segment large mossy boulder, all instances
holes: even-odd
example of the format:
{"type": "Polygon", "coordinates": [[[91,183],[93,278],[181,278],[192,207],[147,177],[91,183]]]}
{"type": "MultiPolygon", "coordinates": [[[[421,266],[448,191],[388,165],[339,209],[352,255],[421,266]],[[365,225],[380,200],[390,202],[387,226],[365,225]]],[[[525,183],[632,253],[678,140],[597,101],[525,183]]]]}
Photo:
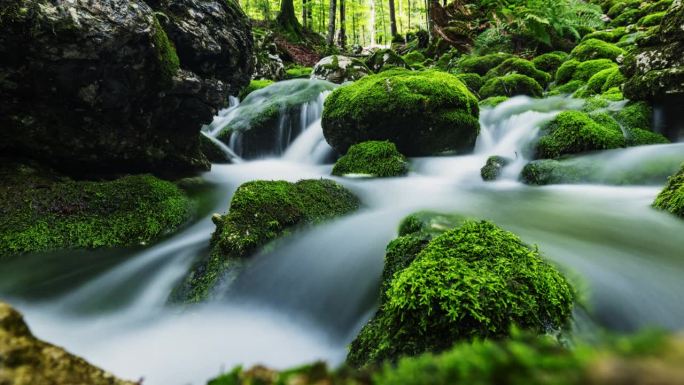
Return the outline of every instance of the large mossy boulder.
{"type": "Polygon", "coordinates": [[[562,64],[557,71],[555,80],[557,85],[560,85],[568,83],[572,81],[579,81],[586,82],[593,76],[600,71],[611,68],[618,68],[617,64],[608,59],[595,59],[582,62],[572,59],[562,64]]]}
{"type": "Polygon", "coordinates": [[[457,69],[463,73],[476,73],[483,76],[490,70],[504,62],[506,60],[514,57],[513,55],[506,53],[496,53],[480,56],[474,55],[464,56],[460,58],[457,64],[457,69]]]}
{"type": "Polygon", "coordinates": [[[233,119],[217,134],[217,138],[226,144],[232,144],[237,155],[248,159],[266,155],[281,154],[290,143],[281,139],[285,137],[294,138],[299,134],[304,123],[301,119],[308,119],[300,113],[306,104],[318,105],[324,92],[331,91],[337,87],[335,84],[322,80],[292,79],[271,84],[249,93],[236,109],[233,115],[233,119]]]}
{"type": "Polygon", "coordinates": [[[543,93],[543,89],[537,81],[528,76],[516,73],[512,73],[507,75],[491,78],[481,87],[479,91],[480,97],[484,99],[497,96],[502,96],[509,97],[521,95],[525,95],[533,97],[541,97],[543,93]]]}
{"type": "Polygon", "coordinates": [[[458,341],[508,336],[513,326],[540,333],[565,327],[570,320],[574,297],[572,288],[558,271],[543,260],[538,250],[523,243],[517,236],[486,221],[463,220],[452,229],[441,228],[441,234],[424,230],[424,219],[412,218],[402,224],[402,236],[390,243],[385,262],[380,307],[374,318],[364,327],[351,345],[347,362],[357,367],[385,361],[393,361],[402,356],[412,356],[427,352],[438,352],[449,348],[458,341]]]}
{"type": "Polygon", "coordinates": [[[408,161],[397,149],[393,142],[386,141],[370,141],[357,144],[351,146],[346,154],[336,161],[332,171],[332,175],[341,176],[356,175],[374,177],[389,177],[402,176],[408,174],[408,161]]]}
{"type": "Polygon", "coordinates": [[[340,84],[351,81],[355,81],[371,73],[370,69],[360,60],[355,58],[339,55],[333,55],[321,59],[314,67],[311,77],[314,79],[326,80],[336,84],[340,84]]]}
{"type": "Polygon", "coordinates": [[[396,69],[365,77],[352,84],[338,88],[325,100],[322,122],[325,139],[339,153],[345,154],[351,145],[370,140],[388,140],[396,144],[399,151],[406,156],[420,156],[433,155],[449,151],[464,153],[472,150],[479,130],[479,113],[478,100],[459,79],[452,75],[437,71],[412,71],[396,69]]]}
{"type": "Polygon", "coordinates": [[[614,61],[621,55],[625,53],[624,50],[611,43],[597,39],[588,39],[583,41],[572,50],[570,54],[571,57],[581,62],[598,59],[608,59],[614,61]]]}
{"type": "Polygon", "coordinates": [[[0,302],[0,365],[0,383],[8,385],[36,385],[40,384],[51,385],[83,384],[94,385],[135,385],[136,383],[118,379],[111,374],[93,366],[81,358],[71,354],[61,348],[42,341],[33,336],[20,313],[5,303],[0,302]]]}
{"type": "Polygon", "coordinates": [[[320,222],[349,213],[357,209],[360,204],[358,198],[342,186],[332,180],[304,180],[294,183],[283,181],[254,181],[245,183],[238,188],[232,198],[228,213],[224,215],[215,214],[212,219],[217,227],[211,238],[211,253],[197,262],[188,275],[172,295],[172,300],[182,302],[200,302],[210,297],[214,288],[228,279],[227,275],[235,273],[246,259],[267,243],[301,226],[320,222]]]}
{"type": "Polygon", "coordinates": [[[566,111],[561,113],[553,120],[542,128],[540,138],[537,144],[537,158],[556,158],[564,155],[575,154],[584,152],[617,148],[625,146],[625,139],[620,127],[616,124],[610,125],[597,123],[589,114],[578,111],[566,111]]]}
{"type": "Polygon", "coordinates": [[[681,169],[675,174],[670,177],[666,186],[659,194],[652,205],[656,208],[667,211],[684,219],[684,165],[683,163],[681,169]]]}
{"type": "Polygon", "coordinates": [[[45,0],[7,0],[0,8],[0,69],[2,76],[0,87],[0,151],[42,160],[67,173],[80,176],[95,172],[149,172],[179,175],[208,169],[209,164],[200,151],[198,134],[202,124],[210,122],[219,108],[225,106],[228,93],[236,94],[250,79],[251,61],[242,57],[251,55],[251,34],[248,21],[236,3],[219,0],[196,2],[188,0],[169,0],[156,12],[141,0],[117,0],[102,2],[56,2],[45,0]]]}
{"type": "Polygon", "coordinates": [[[489,71],[483,79],[485,82],[493,78],[511,74],[519,74],[527,76],[535,80],[540,85],[543,87],[547,86],[551,79],[551,75],[536,68],[534,64],[527,60],[519,58],[509,58],[489,71]]]}
{"type": "Polygon", "coordinates": [[[111,181],[74,181],[43,170],[33,165],[15,163],[5,160],[0,172],[3,182],[0,186],[0,257],[35,252],[63,249],[133,246],[147,243],[173,231],[189,220],[193,210],[193,205],[183,192],[173,184],[148,175],[128,176],[111,181]]]}

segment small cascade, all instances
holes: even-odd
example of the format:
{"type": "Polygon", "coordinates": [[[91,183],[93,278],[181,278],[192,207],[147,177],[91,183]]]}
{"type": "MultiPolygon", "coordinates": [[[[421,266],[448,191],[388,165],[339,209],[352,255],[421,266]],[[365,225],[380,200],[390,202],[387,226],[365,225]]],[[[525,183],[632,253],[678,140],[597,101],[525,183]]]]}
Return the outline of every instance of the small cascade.
{"type": "Polygon", "coordinates": [[[213,121],[208,125],[203,126],[202,129],[203,132],[208,133],[208,136],[215,137],[221,130],[225,128],[228,123],[235,117],[237,108],[239,106],[240,102],[238,98],[233,96],[229,96],[228,99],[229,103],[228,107],[219,111],[218,115],[214,117],[213,121]]]}
{"type": "Polygon", "coordinates": [[[241,158],[228,146],[205,131],[201,131],[201,135],[205,136],[208,139],[213,143],[224,153],[231,163],[239,163],[243,162],[242,158],[241,158]]]}

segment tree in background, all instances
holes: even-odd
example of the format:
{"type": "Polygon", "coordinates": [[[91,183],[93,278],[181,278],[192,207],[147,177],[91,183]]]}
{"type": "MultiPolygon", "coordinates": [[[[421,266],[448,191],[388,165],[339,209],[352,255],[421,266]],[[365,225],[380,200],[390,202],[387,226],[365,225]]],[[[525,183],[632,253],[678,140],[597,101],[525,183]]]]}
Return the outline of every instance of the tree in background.
{"type": "Polygon", "coordinates": [[[396,36],[398,34],[397,29],[397,23],[395,13],[395,5],[394,0],[389,0],[389,6],[390,28],[390,32],[392,37],[396,36]]]}
{"type": "Polygon", "coordinates": [[[295,13],[294,4],[293,0],[281,0],[281,4],[280,11],[277,17],[277,22],[280,27],[289,34],[293,37],[302,37],[302,27],[297,18],[295,13]]]}
{"type": "Polygon", "coordinates": [[[328,32],[326,41],[327,41],[328,46],[332,46],[334,42],[335,31],[336,11],[336,0],[329,0],[329,4],[328,27],[328,32]]]}

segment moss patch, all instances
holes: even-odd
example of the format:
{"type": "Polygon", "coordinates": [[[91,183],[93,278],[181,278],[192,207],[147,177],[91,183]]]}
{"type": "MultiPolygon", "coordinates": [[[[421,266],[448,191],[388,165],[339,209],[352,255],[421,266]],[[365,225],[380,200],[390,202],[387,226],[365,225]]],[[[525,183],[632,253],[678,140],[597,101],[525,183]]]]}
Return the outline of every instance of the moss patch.
{"type": "Polygon", "coordinates": [[[500,175],[504,167],[510,163],[511,159],[500,156],[492,156],[487,159],[485,166],[481,167],[481,176],[484,181],[492,181],[497,179],[500,175]]]}
{"type": "Polygon", "coordinates": [[[527,60],[519,58],[509,58],[489,71],[488,71],[483,81],[487,81],[493,78],[511,74],[519,74],[527,76],[533,79],[543,87],[547,85],[551,79],[551,76],[545,72],[537,69],[533,63],[527,60]]]}
{"type": "Polygon", "coordinates": [[[481,56],[464,56],[457,62],[457,67],[461,73],[476,73],[482,76],[484,76],[488,71],[502,63],[506,60],[515,56],[504,53],[498,53],[481,56]]]}
{"type": "Polygon", "coordinates": [[[390,177],[406,175],[408,172],[408,163],[405,157],[399,152],[394,144],[388,141],[370,141],[352,145],[348,152],[336,162],[332,171],[332,175],[341,176],[352,174],[357,174],[378,177],[390,177]]]}
{"type": "Polygon", "coordinates": [[[656,208],[667,211],[684,219],[684,163],[681,169],[675,174],[670,177],[666,186],[659,194],[652,205],[656,208]]]}
{"type": "Polygon", "coordinates": [[[160,77],[160,84],[162,88],[167,88],[171,87],[174,76],[180,68],[180,61],[176,51],[175,47],[168,37],[166,33],[155,15],[153,19],[154,32],[153,37],[153,42],[157,55],[157,59],[159,63],[160,77]]]}
{"type": "Polygon", "coordinates": [[[540,55],[534,58],[532,62],[537,69],[541,71],[548,73],[553,76],[566,58],[567,54],[560,52],[553,52],[540,55]]]}
{"type": "Polygon", "coordinates": [[[576,59],[582,62],[590,60],[601,59],[608,59],[613,61],[620,55],[625,53],[624,50],[610,43],[597,39],[589,39],[582,42],[571,51],[571,56],[576,59]]]}
{"type": "Polygon", "coordinates": [[[274,83],[274,80],[264,79],[260,79],[258,80],[251,80],[249,84],[240,91],[239,96],[240,100],[244,100],[248,95],[255,91],[266,87],[274,83]]]}
{"type": "Polygon", "coordinates": [[[624,136],[618,127],[606,127],[598,123],[585,113],[577,111],[564,111],[542,129],[542,135],[537,145],[537,158],[556,158],[563,155],[574,154],[583,152],[623,147],[625,143],[624,136]]]}
{"type": "Polygon", "coordinates": [[[182,191],[173,184],[148,175],[128,176],[112,181],[94,182],[52,178],[29,166],[10,163],[2,167],[3,181],[0,191],[0,257],[26,253],[62,249],[130,246],[149,242],[175,230],[190,218],[192,211],[192,204],[182,191]]]}
{"type": "Polygon", "coordinates": [[[533,79],[527,76],[519,74],[510,74],[504,76],[492,78],[485,83],[480,90],[479,93],[482,98],[487,98],[495,96],[506,96],[508,97],[520,95],[526,95],[534,97],[541,97],[543,93],[542,87],[533,79]]]}

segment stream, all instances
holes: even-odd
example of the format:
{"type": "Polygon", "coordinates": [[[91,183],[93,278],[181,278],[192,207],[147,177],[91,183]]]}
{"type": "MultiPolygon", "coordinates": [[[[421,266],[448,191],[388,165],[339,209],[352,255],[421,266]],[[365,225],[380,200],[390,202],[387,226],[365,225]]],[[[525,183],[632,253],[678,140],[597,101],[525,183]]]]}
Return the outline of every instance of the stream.
{"type": "MultiPolygon", "coordinates": [[[[589,333],[598,327],[627,332],[646,327],[684,329],[684,221],[649,207],[662,185],[614,186],[595,184],[531,187],[517,182],[517,176],[526,162],[524,149],[535,140],[540,126],[563,110],[580,108],[582,101],[561,97],[542,99],[517,97],[481,112],[481,132],[472,155],[417,158],[411,160],[411,173],[407,177],[382,179],[334,178],[362,198],[362,210],[315,227],[302,229],[280,241],[276,247],[255,255],[235,282],[209,303],[188,308],[167,306],[167,297],[198,256],[208,252],[213,213],[225,213],[234,190],[243,182],[258,179],[298,180],[308,178],[330,178],[332,151],[324,141],[320,121],[325,93],[309,101],[298,119],[299,130],[280,130],[273,140],[274,155],[241,161],[238,137],[226,146],[235,163],[214,166],[189,191],[199,201],[198,219],[174,235],[152,245],[124,249],[62,252],[22,256],[4,261],[0,276],[0,296],[23,312],[35,336],[59,345],[122,378],[143,379],[145,385],[205,384],[207,380],[236,365],[265,364],[278,369],[322,359],[335,366],[344,360],[347,345],[376,309],[385,245],[395,237],[399,220],[415,210],[438,210],[491,220],[541,249],[544,255],[580,284],[589,317],[577,326],[578,333],[589,333]],[[497,182],[482,182],[480,169],[491,154],[515,158],[497,182]]],[[[673,172],[684,159],[684,142],[614,150],[589,155],[605,172],[638,171],[646,162],[661,159],[673,163],[673,172]]],[[[204,131],[212,137],[241,111],[235,99],[204,131]]]]}

